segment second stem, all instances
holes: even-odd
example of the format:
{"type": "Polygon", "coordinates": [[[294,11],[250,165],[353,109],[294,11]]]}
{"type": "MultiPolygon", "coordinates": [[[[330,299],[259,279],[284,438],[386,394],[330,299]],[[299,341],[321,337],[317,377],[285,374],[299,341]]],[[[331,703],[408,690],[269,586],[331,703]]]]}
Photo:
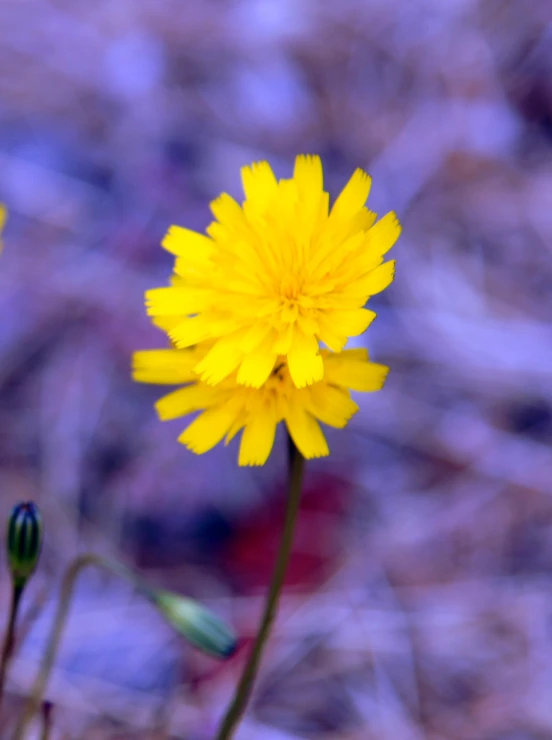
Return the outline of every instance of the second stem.
{"type": "Polygon", "coordinates": [[[275,617],[289,561],[300,501],[304,464],[304,459],[290,438],[290,466],[289,489],[284,528],[271,582],[258,632],[233,699],[224,717],[215,740],[230,740],[244,713],[251,695],[263,652],[270,634],[275,617]]]}
{"type": "Polygon", "coordinates": [[[0,660],[0,706],[2,703],[4,692],[4,688],[7,670],[13,654],[15,639],[15,629],[19,605],[23,591],[24,585],[13,583],[12,590],[9,619],[1,655],[0,660]]]}

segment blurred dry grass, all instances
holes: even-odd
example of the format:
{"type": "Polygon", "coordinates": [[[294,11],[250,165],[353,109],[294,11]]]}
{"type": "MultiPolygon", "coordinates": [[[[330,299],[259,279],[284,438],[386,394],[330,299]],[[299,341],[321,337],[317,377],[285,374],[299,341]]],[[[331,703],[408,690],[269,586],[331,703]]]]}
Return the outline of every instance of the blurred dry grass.
{"type": "MultiPolygon", "coordinates": [[[[160,425],[151,408],[158,391],[129,382],[131,351],[164,342],[143,316],[143,289],[165,282],[171,261],[157,246],[169,223],[205,228],[209,201],[224,189],[239,195],[239,166],[264,156],[285,176],[296,152],[322,153],[333,194],[358,165],[373,174],[372,208],[396,209],[404,225],[395,284],[375,303],[380,316],[367,335],[373,355],[393,368],[386,391],[366,399],[348,431],[329,435],[333,456],[313,465],[287,593],[251,711],[237,736],[243,740],[310,738],[333,740],[544,740],[552,737],[551,564],[552,316],[552,98],[551,7],[541,0],[383,1],[236,0],[188,4],[5,0],[0,6],[0,196],[11,208],[0,272],[0,485],[4,511],[21,498],[36,498],[46,513],[47,541],[41,568],[25,603],[44,602],[28,619],[29,633],[12,668],[9,698],[15,710],[35,672],[53,608],[51,590],[68,560],[83,548],[114,554],[142,568],[151,581],[199,597],[232,622],[247,643],[254,630],[279,525],[285,474],[282,440],[265,470],[236,470],[234,446],[197,459],[175,443],[177,425],[160,425]]],[[[188,650],[124,584],[90,573],[79,588],[58,667],[49,686],[55,738],[211,738],[235,682],[243,652],[223,667],[188,650]]],[[[8,585],[4,575],[0,593],[5,604],[8,585]]]]}

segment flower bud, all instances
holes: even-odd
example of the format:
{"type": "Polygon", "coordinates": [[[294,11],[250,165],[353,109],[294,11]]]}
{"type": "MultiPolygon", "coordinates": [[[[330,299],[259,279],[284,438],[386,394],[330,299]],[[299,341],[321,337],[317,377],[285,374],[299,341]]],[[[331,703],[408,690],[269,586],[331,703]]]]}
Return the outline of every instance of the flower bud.
{"type": "Polygon", "coordinates": [[[235,652],[237,641],[235,636],[230,630],[217,616],[197,602],[167,591],[155,591],[152,596],[155,604],[169,623],[192,644],[202,651],[216,658],[223,659],[229,658],[235,652]]]}
{"type": "Polygon", "coordinates": [[[8,560],[13,582],[16,587],[22,587],[33,573],[39,559],[42,541],[42,519],[38,507],[32,502],[23,502],[13,508],[8,522],[7,541],[8,560]]]}

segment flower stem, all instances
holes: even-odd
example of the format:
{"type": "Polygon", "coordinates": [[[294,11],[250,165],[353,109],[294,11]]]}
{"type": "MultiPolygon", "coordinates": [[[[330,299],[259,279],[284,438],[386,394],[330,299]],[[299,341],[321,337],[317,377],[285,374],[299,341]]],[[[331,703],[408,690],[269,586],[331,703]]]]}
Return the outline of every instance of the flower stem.
{"type": "Polygon", "coordinates": [[[289,561],[299,506],[304,466],[304,459],[290,438],[290,471],[288,500],[284,527],[279,550],[262,618],[257,635],[234,696],[219,729],[216,740],[229,740],[233,735],[244,713],[252,692],[253,686],[259,667],[262,655],[273,625],[289,561]]]}
{"type": "Polygon", "coordinates": [[[66,620],[76,580],[81,571],[88,566],[95,566],[107,569],[129,580],[149,595],[151,591],[147,585],[135,574],[116,561],[109,560],[95,554],[84,554],[75,558],[65,573],[52,629],[46,648],[41,666],[29,697],[25,705],[14,735],[14,740],[24,740],[26,731],[29,724],[41,707],[41,702],[54,661],[58,650],[66,620]]]}
{"type": "Polygon", "coordinates": [[[0,659],[0,705],[1,707],[3,697],[6,674],[14,650],[15,640],[15,628],[21,596],[25,585],[13,583],[12,587],[10,609],[8,622],[0,659]]]}
{"type": "Polygon", "coordinates": [[[53,706],[51,702],[44,701],[42,705],[42,727],[41,740],[49,740],[51,732],[52,726],[52,720],[53,706]]]}

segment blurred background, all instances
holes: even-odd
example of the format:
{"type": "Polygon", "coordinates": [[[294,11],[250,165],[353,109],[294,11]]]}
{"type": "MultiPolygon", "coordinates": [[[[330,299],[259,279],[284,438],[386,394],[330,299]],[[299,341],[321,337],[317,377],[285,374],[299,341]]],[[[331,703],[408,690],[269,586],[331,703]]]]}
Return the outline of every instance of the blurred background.
{"type": "MultiPolygon", "coordinates": [[[[93,571],[80,580],[61,651],[48,688],[56,739],[211,738],[232,693],[259,614],[278,540],[285,496],[286,460],[283,436],[263,469],[238,469],[236,443],[198,458],[175,441],[185,422],[161,424],[152,406],[165,389],[132,384],[129,368],[133,350],[164,346],[164,336],[149,325],[143,306],[144,289],[165,284],[173,261],[158,245],[170,223],[203,230],[210,221],[208,203],[224,190],[240,198],[239,167],[266,157],[280,177],[290,176],[296,153],[322,155],[328,191],[335,197],[357,166],[374,176],[369,206],[380,213],[396,209],[405,229],[393,253],[398,266],[395,283],[371,302],[379,316],[365,337],[374,359],[392,367],[385,390],[362,398],[360,411],[345,432],[327,432],[332,456],[309,464],[299,530],[282,606],[247,718],[236,736],[242,740],[544,740],[552,738],[552,259],[552,6],[548,0],[201,0],[193,1],[5,0],[0,5],[0,198],[10,211],[0,266],[0,494],[4,518],[17,500],[36,499],[45,514],[46,542],[39,570],[25,596],[20,648],[10,674],[6,709],[16,712],[33,678],[46,638],[61,574],[72,557],[86,549],[117,557],[140,570],[150,582],[198,598],[234,626],[242,641],[237,655],[223,665],[190,649],[128,585],[93,571]]],[[[7,608],[9,582],[3,566],[0,587],[1,608],[7,608]]]]}

